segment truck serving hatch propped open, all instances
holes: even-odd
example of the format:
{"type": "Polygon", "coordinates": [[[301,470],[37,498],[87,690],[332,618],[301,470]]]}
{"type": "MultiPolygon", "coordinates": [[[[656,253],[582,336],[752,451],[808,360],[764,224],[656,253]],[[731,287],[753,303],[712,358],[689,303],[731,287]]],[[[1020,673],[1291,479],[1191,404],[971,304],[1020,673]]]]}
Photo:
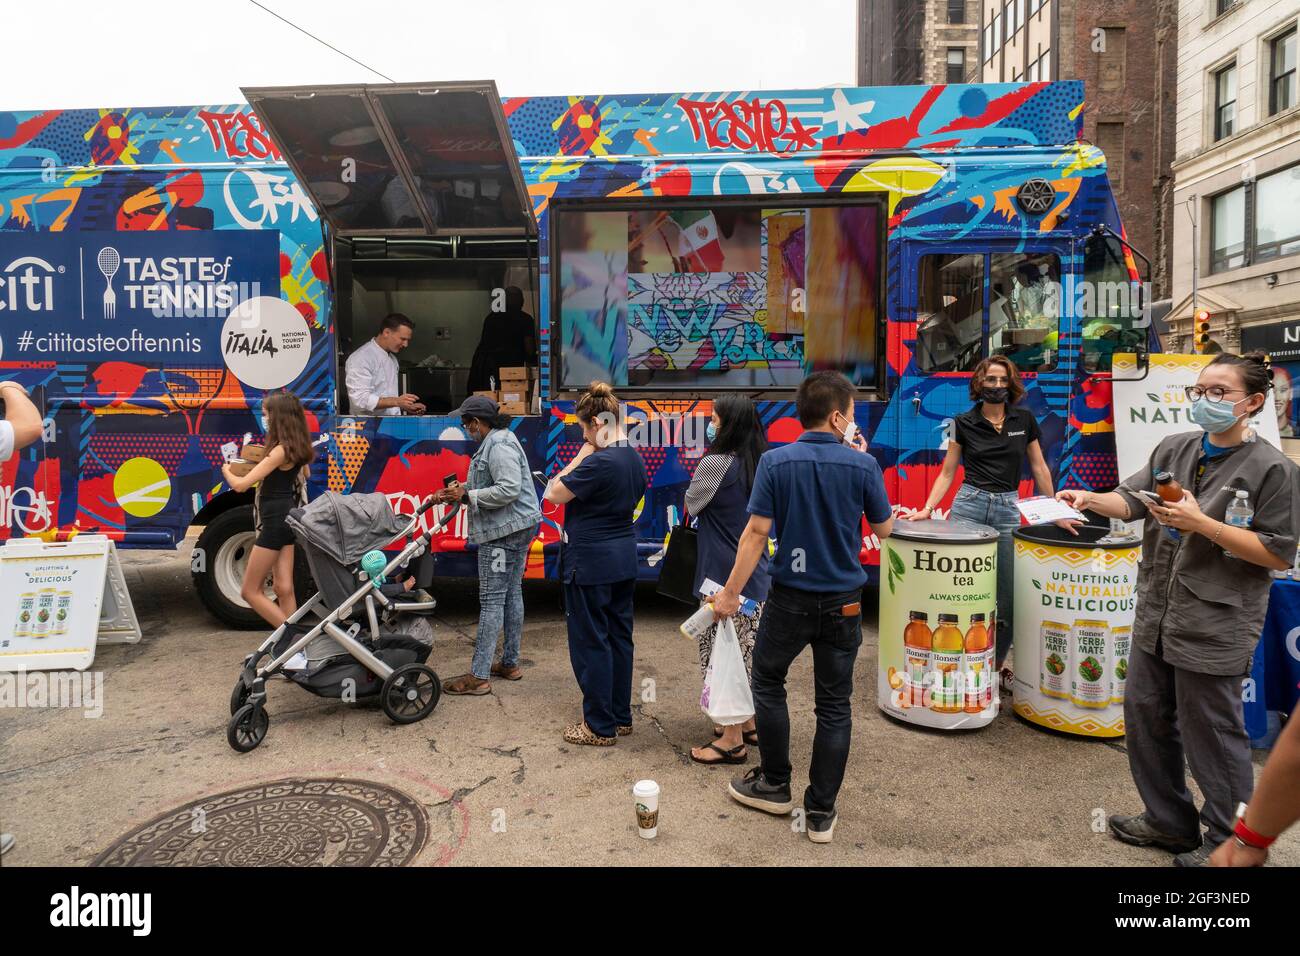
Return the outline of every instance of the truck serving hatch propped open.
{"type": "Polygon", "coordinates": [[[301,184],[338,235],[535,235],[535,221],[494,81],[473,82],[249,88],[242,90],[264,127],[268,129],[301,184]]]}

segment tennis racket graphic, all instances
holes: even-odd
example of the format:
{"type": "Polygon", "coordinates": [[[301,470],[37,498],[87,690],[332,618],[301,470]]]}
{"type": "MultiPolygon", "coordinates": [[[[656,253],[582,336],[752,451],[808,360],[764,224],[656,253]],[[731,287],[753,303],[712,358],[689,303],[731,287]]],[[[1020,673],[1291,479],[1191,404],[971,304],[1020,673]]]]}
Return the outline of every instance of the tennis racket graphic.
{"type": "Polygon", "coordinates": [[[102,247],[97,256],[97,264],[106,281],[106,288],[103,298],[103,314],[105,319],[115,319],[116,296],[112,286],[113,277],[120,267],[120,255],[114,247],[102,247]]]}

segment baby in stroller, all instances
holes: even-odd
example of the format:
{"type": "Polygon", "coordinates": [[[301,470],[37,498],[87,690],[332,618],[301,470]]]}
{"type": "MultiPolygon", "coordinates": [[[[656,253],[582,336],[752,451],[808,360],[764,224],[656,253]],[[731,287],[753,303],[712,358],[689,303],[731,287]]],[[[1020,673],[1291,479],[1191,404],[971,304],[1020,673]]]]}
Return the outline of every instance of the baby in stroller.
{"type": "Polygon", "coordinates": [[[427,554],[431,538],[450,523],[460,506],[452,507],[438,524],[417,535],[422,517],[435,503],[429,496],[410,519],[395,514],[384,494],[346,495],[328,491],[304,507],[292,510],[286,520],[307,560],[319,591],[305,602],[246,659],[231,696],[227,738],[232,749],[248,753],[264,740],[270,721],[265,708],[267,679],[279,675],[316,695],[353,701],[377,697],[385,713],[397,724],[421,721],[435,709],[442,691],[438,675],[425,665],[433,638],[428,622],[412,615],[428,615],[436,606],[432,598],[412,601],[403,584],[392,578],[427,554]],[[407,536],[411,539],[391,561],[367,563],[371,573],[360,568],[366,554],[407,536]],[[312,625],[305,621],[310,614],[319,619],[312,625]],[[427,633],[427,642],[412,635],[427,633]]]}

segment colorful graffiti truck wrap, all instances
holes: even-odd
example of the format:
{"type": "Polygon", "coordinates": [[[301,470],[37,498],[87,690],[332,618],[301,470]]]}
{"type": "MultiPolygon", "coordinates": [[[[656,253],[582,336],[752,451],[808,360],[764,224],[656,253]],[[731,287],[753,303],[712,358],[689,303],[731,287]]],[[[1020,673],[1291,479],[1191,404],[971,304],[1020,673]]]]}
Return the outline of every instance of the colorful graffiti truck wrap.
{"type": "MultiPolygon", "coordinates": [[[[311,491],[382,492],[402,511],[466,467],[473,447],[452,417],[346,417],[336,334],[351,318],[334,285],[340,236],[522,235],[535,251],[541,411],[512,422],[537,471],[554,474],[581,446],[572,400],[594,378],[618,387],[651,480],[637,517],[645,577],[652,577],[698,458],[713,394],[738,390],[754,395],[773,444],[798,437],[792,390],[811,370],[840,369],[862,389],[856,416],[900,504],[920,505],[942,458],[953,417],[967,407],[970,370],[987,354],[1009,355],[1022,367],[1058,483],[1097,487],[1116,482],[1108,378],[1110,353],[1148,346],[1149,333],[1131,302],[1098,299],[1097,285],[1128,296],[1138,280],[1098,149],[1081,142],[1082,83],[1023,84],[499,99],[491,83],[420,98],[417,86],[247,92],[251,105],[0,113],[0,374],[28,386],[47,414],[46,440],[4,464],[0,479],[0,536],[95,529],[130,547],[174,547],[192,525],[205,525],[196,577],[206,602],[231,622],[250,618],[237,590],[251,530],[250,500],[224,487],[219,464],[249,434],[261,436],[260,400],[281,387],[300,395],[319,440],[311,491]],[[332,161],[355,167],[340,183],[332,161]],[[476,128],[470,105],[489,119],[476,128]]],[[[527,574],[554,575],[564,515],[548,505],[527,574]]],[[[463,519],[436,542],[443,573],[475,573],[463,519]]],[[[877,543],[864,533],[863,564],[878,564],[877,543]]]]}

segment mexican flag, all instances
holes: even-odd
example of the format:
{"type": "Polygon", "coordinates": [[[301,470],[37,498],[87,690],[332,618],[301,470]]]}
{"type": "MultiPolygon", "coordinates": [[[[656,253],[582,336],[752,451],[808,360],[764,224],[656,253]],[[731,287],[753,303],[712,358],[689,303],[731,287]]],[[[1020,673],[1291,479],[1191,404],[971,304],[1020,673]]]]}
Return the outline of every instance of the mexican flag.
{"type": "Polygon", "coordinates": [[[707,210],[685,210],[671,213],[670,216],[680,229],[677,256],[683,261],[686,271],[697,272],[714,272],[723,271],[724,255],[719,239],[718,224],[712,212],[707,210]]]}

